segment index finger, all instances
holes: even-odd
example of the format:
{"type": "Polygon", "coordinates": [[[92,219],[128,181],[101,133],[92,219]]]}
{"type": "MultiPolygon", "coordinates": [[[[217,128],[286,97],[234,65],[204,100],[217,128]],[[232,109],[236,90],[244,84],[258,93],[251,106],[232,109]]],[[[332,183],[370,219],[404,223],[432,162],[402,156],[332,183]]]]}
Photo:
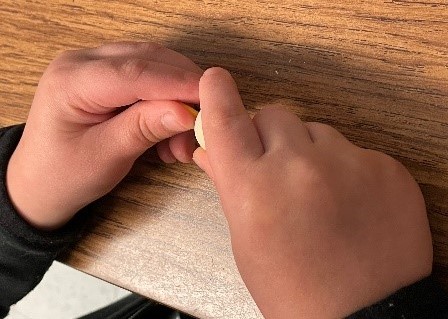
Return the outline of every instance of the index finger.
{"type": "Polygon", "coordinates": [[[72,106],[81,108],[85,111],[94,114],[103,114],[111,112],[116,108],[134,103],[140,100],[174,100],[193,103],[199,102],[199,80],[202,74],[166,64],[133,57],[127,58],[120,57],[79,62],[65,61],[60,62],[56,60],[46,73],[48,81],[71,92],[70,99],[79,99],[70,102],[72,106]],[[77,105],[76,101],[83,102],[77,105]]]}
{"type": "Polygon", "coordinates": [[[205,71],[200,81],[199,88],[200,100],[204,137],[207,148],[206,152],[211,166],[214,172],[220,175],[220,172],[227,175],[250,162],[259,158],[264,152],[263,147],[256,129],[243,104],[235,82],[229,72],[220,68],[212,68],[205,71]]]}
{"type": "Polygon", "coordinates": [[[137,57],[178,67],[197,73],[202,74],[203,70],[190,59],[182,54],[156,43],[150,42],[118,42],[103,45],[93,49],[88,49],[83,52],[89,56],[92,55],[96,58],[133,57],[137,57]]]}

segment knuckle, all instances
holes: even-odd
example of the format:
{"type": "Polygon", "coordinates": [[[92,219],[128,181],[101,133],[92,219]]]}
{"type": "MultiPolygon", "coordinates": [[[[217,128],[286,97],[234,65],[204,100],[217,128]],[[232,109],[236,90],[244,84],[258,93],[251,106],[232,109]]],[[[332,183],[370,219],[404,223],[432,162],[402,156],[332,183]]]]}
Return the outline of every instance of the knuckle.
{"type": "Polygon", "coordinates": [[[296,116],[296,115],[288,110],[284,107],[278,104],[274,104],[265,107],[261,109],[258,113],[261,116],[266,116],[270,117],[274,115],[283,116],[296,116]]]}
{"type": "Polygon", "coordinates": [[[157,43],[153,42],[141,42],[123,41],[125,42],[120,42],[113,44],[114,48],[116,47],[120,47],[130,52],[144,52],[151,55],[151,54],[159,51],[160,50],[164,49],[165,48],[161,45],[157,43]]]}
{"type": "Polygon", "coordinates": [[[54,59],[48,66],[44,74],[44,76],[52,78],[57,78],[61,76],[65,73],[67,69],[65,61],[66,61],[66,58],[64,57],[65,53],[66,52],[64,52],[54,59]]]}
{"type": "Polygon", "coordinates": [[[267,123],[271,122],[276,123],[296,123],[292,121],[298,120],[300,123],[300,120],[295,113],[292,112],[280,105],[275,105],[275,104],[262,108],[254,117],[254,121],[261,123],[267,123]]]}
{"type": "MultiPolygon", "coordinates": [[[[214,129],[218,129],[224,127],[230,128],[235,126],[235,122],[236,123],[240,122],[238,120],[248,116],[248,113],[245,111],[230,109],[225,112],[221,113],[214,113],[209,115],[210,120],[202,122],[203,127],[206,127],[214,129]]],[[[219,104],[219,101],[216,101],[216,109],[226,109],[227,107],[221,105],[223,104],[219,104]]]]}
{"type": "Polygon", "coordinates": [[[381,162],[383,169],[390,172],[394,174],[401,174],[406,170],[403,164],[391,156],[384,153],[379,153],[381,158],[381,162]]]}
{"type": "Polygon", "coordinates": [[[365,153],[368,158],[367,160],[369,163],[372,169],[371,171],[375,174],[380,178],[384,176],[396,176],[404,174],[407,170],[400,162],[392,157],[382,152],[374,150],[365,150],[365,153]]]}
{"type": "Polygon", "coordinates": [[[347,142],[348,140],[347,139],[342,133],[332,126],[328,124],[317,122],[308,122],[305,124],[311,136],[319,142],[319,140],[324,141],[331,141],[333,142],[337,140],[339,141],[343,141],[347,142]]]}
{"type": "Polygon", "coordinates": [[[328,180],[325,174],[325,170],[317,163],[311,160],[302,159],[289,168],[292,174],[295,170],[301,176],[301,180],[304,185],[307,185],[307,188],[316,189],[320,189],[322,185],[326,184],[328,180]]]}
{"type": "Polygon", "coordinates": [[[308,122],[307,125],[308,125],[313,129],[323,134],[330,135],[339,134],[339,132],[333,127],[327,124],[318,122],[308,122]]]}
{"type": "Polygon", "coordinates": [[[270,107],[266,107],[257,112],[253,117],[253,121],[256,123],[258,123],[272,120],[272,113],[273,115],[272,108],[270,107]]]}
{"type": "Polygon", "coordinates": [[[62,60],[56,59],[49,64],[43,75],[39,81],[39,86],[45,88],[54,96],[59,94],[65,91],[68,86],[69,81],[72,73],[72,69],[71,65],[63,62],[62,60]]]}
{"type": "Polygon", "coordinates": [[[165,47],[160,44],[153,42],[142,42],[144,43],[139,43],[138,45],[142,50],[150,55],[153,55],[158,53],[161,51],[165,50],[165,47]]]}
{"type": "Polygon", "coordinates": [[[116,42],[104,44],[96,48],[87,50],[96,56],[102,57],[113,56],[124,53],[130,57],[134,55],[141,55],[146,57],[144,58],[149,58],[154,55],[159,54],[159,51],[165,49],[162,45],[156,43],[150,42],[121,41],[120,42],[116,42]]]}
{"type": "Polygon", "coordinates": [[[142,113],[137,113],[136,116],[138,117],[137,120],[138,126],[132,132],[133,138],[143,145],[150,147],[155,144],[164,139],[162,135],[155,127],[150,127],[147,120],[145,118],[142,113]]]}
{"type": "Polygon", "coordinates": [[[58,54],[55,59],[51,61],[44,73],[44,78],[54,80],[63,80],[68,78],[72,72],[74,68],[75,64],[79,64],[78,59],[79,50],[68,50],[58,54]]]}
{"type": "Polygon", "coordinates": [[[49,65],[45,71],[41,79],[40,78],[40,83],[45,83],[59,81],[59,79],[61,79],[65,78],[64,75],[67,69],[63,67],[59,64],[53,61],[49,65]]]}
{"type": "Polygon", "coordinates": [[[147,70],[149,66],[149,62],[142,59],[138,59],[134,58],[134,59],[121,60],[118,62],[117,71],[119,76],[128,80],[132,82],[138,81],[141,77],[147,70]]]}
{"type": "Polygon", "coordinates": [[[78,52],[77,50],[67,50],[58,54],[54,60],[53,61],[53,62],[60,63],[65,63],[74,60],[78,52]]]}

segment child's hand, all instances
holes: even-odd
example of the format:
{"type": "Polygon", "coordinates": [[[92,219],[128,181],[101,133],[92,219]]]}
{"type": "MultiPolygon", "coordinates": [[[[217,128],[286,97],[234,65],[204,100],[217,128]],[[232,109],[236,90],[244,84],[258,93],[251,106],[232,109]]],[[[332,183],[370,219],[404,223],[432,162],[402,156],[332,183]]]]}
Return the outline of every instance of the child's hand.
{"type": "Polygon", "coordinates": [[[340,318],[382,299],[397,290],[430,274],[432,266],[432,242],[423,197],[416,182],[402,165],[387,155],[355,146],[334,129],[324,124],[302,122],[293,114],[281,108],[270,107],[261,111],[251,120],[245,110],[233,79],[225,70],[216,68],[205,71],[200,83],[200,98],[206,150],[198,149],[193,158],[213,180],[217,188],[230,229],[235,259],[242,277],[260,309],[267,318],[340,318]]]}
{"type": "Polygon", "coordinates": [[[116,43],[92,49],[65,52],[52,62],[40,80],[22,138],[8,166],[7,185],[13,203],[24,218],[37,227],[48,229],[63,226],[79,209],[110,191],[128,172],[136,159],[150,147],[157,143],[160,157],[167,162],[178,160],[185,162],[190,161],[195,147],[192,131],[195,119],[179,101],[198,103],[198,85],[202,70],[185,56],[155,44],[145,43],[116,43]]]}

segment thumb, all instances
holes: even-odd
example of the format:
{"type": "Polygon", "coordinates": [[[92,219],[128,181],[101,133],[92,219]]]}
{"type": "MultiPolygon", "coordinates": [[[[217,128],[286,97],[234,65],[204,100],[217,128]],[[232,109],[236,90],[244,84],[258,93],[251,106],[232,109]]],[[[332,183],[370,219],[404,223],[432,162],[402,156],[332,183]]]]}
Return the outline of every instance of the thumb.
{"type": "Polygon", "coordinates": [[[200,81],[199,90],[202,119],[203,129],[207,156],[211,168],[217,180],[224,178],[232,178],[240,175],[241,171],[248,167],[248,163],[260,157],[264,152],[263,147],[256,129],[243,104],[235,82],[229,72],[220,68],[211,68],[204,73],[200,81]]]}
{"type": "Polygon", "coordinates": [[[195,115],[195,111],[187,105],[180,102],[172,101],[140,101],[114,117],[105,122],[101,123],[97,128],[102,130],[99,135],[101,139],[100,145],[107,147],[107,153],[120,157],[136,159],[141,155],[149,148],[161,141],[183,132],[190,130],[194,127],[195,115]]]}

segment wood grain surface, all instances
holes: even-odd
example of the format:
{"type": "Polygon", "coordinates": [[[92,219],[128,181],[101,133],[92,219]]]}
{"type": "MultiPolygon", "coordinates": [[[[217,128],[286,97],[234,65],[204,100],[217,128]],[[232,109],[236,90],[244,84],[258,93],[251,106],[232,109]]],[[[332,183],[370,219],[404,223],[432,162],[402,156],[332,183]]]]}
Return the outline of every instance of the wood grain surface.
{"type": "MultiPolygon", "coordinates": [[[[183,53],[205,68],[218,65],[229,69],[236,78],[247,106],[252,112],[270,103],[282,103],[308,121],[321,121],[335,126],[356,144],[388,153],[403,162],[420,184],[426,200],[434,239],[435,273],[444,284],[448,283],[448,1],[415,1],[323,1],[319,0],[223,1],[80,1],[18,1],[0,0],[0,127],[25,121],[37,83],[47,64],[61,51],[121,40],[156,41],[183,53]]],[[[257,318],[261,316],[238,275],[231,253],[227,227],[221,212],[217,196],[206,176],[193,165],[164,165],[141,159],[121,185],[97,205],[85,237],[67,256],[66,262],[73,267],[202,318],[257,318]]]]}

